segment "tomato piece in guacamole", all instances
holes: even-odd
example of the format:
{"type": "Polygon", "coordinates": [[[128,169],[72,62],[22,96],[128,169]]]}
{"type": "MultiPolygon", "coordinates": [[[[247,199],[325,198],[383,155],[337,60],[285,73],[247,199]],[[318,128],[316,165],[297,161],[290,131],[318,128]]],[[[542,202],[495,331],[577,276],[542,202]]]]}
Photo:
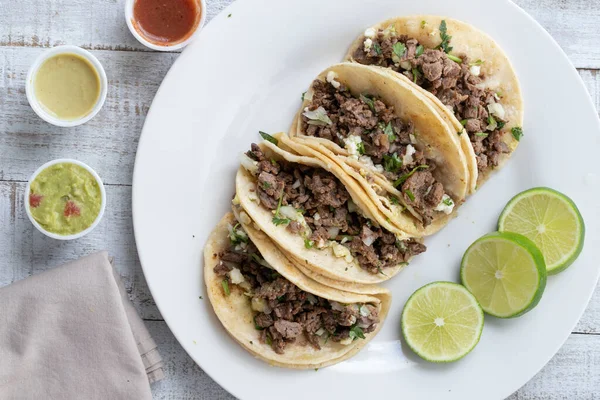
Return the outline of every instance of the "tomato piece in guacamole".
{"type": "Polygon", "coordinates": [[[32,216],[43,228],[49,232],[61,235],[72,235],[84,231],[92,225],[100,213],[103,200],[99,183],[93,175],[86,169],[76,164],[70,163],[58,163],[50,166],[39,173],[31,183],[29,194],[29,209],[32,216]]]}

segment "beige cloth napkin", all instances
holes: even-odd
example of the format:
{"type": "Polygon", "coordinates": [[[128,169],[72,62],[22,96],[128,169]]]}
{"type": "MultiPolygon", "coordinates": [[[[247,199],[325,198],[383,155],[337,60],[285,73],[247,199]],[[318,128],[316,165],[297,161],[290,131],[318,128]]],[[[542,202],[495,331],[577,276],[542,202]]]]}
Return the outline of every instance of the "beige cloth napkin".
{"type": "Polygon", "coordinates": [[[0,289],[0,399],[90,399],[152,399],[149,383],[163,378],[163,365],[155,343],[128,298],[121,282],[113,268],[106,252],[101,252],[23,280],[0,289]]]}

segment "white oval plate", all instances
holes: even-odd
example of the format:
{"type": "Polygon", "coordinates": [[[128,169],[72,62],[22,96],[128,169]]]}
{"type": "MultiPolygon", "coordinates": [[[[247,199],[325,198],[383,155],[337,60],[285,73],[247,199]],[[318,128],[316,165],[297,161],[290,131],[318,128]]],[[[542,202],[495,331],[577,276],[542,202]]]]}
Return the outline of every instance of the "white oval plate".
{"type": "Polygon", "coordinates": [[[163,82],[147,117],[138,151],[134,175],[133,204],[136,240],[145,275],[162,315],[185,350],[217,382],[240,399],[256,399],[305,399],[334,398],[346,399],[400,397],[407,399],[504,399],[534,376],[560,348],[586,307],[599,275],[600,247],[598,229],[600,198],[597,157],[600,152],[600,127],[595,110],[575,69],[551,37],[530,17],[509,1],[470,2],[466,1],[330,0],[247,0],[234,3],[211,22],[197,40],[184,51],[163,82]],[[458,218],[426,242],[429,250],[387,285],[393,292],[393,307],[382,331],[359,355],[341,364],[315,372],[279,369],[254,359],[227,335],[212,311],[201,277],[203,245],[211,229],[229,208],[239,153],[248,149],[251,142],[259,140],[258,131],[276,132],[287,129],[309,83],[323,68],[340,61],[351,41],[367,26],[392,16],[425,13],[447,15],[472,23],[494,37],[510,56],[521,80],[526,106],[525,136],[512,161],[463,205],[458,218]],[[541,185],[553,187],[571,196],[580,208],[587,226],[587,243],[579,259],[567,271],[549,278],[545,295],[536,309],[517,320],[488,319],[480,343],[468,357],[452,365],[436,365],[419,360],[400,340],[399,318],[404,303],[413,291],[432,280],[458,280],[460,257],[471,242],[493,229],[500,211],[512,196],[522,190],[541,185]]]}

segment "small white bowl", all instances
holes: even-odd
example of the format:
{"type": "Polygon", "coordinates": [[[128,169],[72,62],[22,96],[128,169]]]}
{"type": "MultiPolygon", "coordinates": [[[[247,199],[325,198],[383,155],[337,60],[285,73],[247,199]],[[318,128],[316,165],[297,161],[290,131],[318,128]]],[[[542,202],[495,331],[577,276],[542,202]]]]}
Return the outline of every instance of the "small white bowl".
{"type": "Polygon", "coordinates": [[[57,159],[46,163],[37,169],[30,178],[26,186],[24,197],[24,204],[27,215],[34,226],[43,234],[51,238],[59,240],[72,240],[80,238],[92,231],[98,224],[104,215],[106,204],[106,192],[102,181],[98,174],[89,166],[79,161],[72,159],[57,159]],[[98,183],[102,197],[102,201],[99,213],[98,215],[90,227],[76,234],[70,235],[61,235],[47,231],[34,219],[30,211],[29,196],[30,188],[31,184],[42,171],[51,166],[60,163],[69,163],[77,165],[85,169],[92,174],[98,183]]]}
{"type": "Polygon", "coordinates": [[[181,49],[188,45],[200,32],[205,23],[207,10],[206,5],[206,0],[195,0],[200,4],[201,10],[200,21],[192,34],[185,40],[171,44],[165,45],[161,45],[151,42],[141,35],[134,25],[134,4],[136,0],[125,0],[125,18],[128,27],[133,36],[142,44],[151,49],[158,51],[172,51],[181,49]]]}
{"type": "Polygon", "coordinates": [[[28,72],[26,83],[26,93],[28,101],[32,108],[39,117],[51,124],[62,127],[71,127],[83,124],[93,118],[101,109],[106,99],[108,82],[105,71],[101,64],[96,57],[89,52],[79,47],[70,45],[64,45],[55,47],[44,52],[38,57],[30,68],[28,72]],[[69,120],[63,120],[50,113],[43,107],[35,96],[34,83],[35,77],[41,65],[48,59],[59,54],[75,54],[84,58],[90,62],[97,72],[100,79],[100,95],[93,109],[87,114],[79,119],[69,120]]]}

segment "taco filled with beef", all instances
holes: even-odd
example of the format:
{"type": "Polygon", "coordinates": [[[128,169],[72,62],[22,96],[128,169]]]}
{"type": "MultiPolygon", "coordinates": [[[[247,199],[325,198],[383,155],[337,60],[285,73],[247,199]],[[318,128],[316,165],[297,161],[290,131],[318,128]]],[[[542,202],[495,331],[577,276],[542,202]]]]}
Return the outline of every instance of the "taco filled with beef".
{"type": "Polygon", "coordinates": [[[425,246],[417,239],[408,236],[386,221],[357,182],[350,182],[345,186],[340,177],[344,175],[340,167],[332,161],[324,161],[318,158],[299,155],[284,144],[285,135],[279,134],[264,141],[260,145],[252,144],[250,150],[242,155],[242,162],[236,178],[236,200],[260,229],[268,234],[280,249],[294,262],[334,281],[356,284],[373,284],[389,279],[400,271],[416,255],[425,251],[425,246]]]}
{"type": "Polygon", "coordinates": [[[334,289],[320,284],[303,275],[275,246],[266,234],[253,228],[251,220],[242,210],[233,208],[237,215],[228,212],[210,235],[204,251],[204,277],[211,305],[227,332],[241,345],[254,356],[276,366],[292,368],[318,368],[338,363],[355,355],[380,330],[389,308],[391,296],[385,289],[378,289],[372,295],[356,294],[334,289]]]}
{"type": "Polygon", "coordinates": [[[330,67],[319,75],[304,96],[304,101],[291,128],[290,135],[293,140],[314,148],[342,167],[346,175],[359,183],[383,215],[393,224],[411,236],[425,236],[440,230],[450,219],[467,194],[470,177],[467,161],[455,130],[449,127],[429,100],[411,85],[384,70],[353,63],[344,63],[330,67]]]}
{"type": "Polygon", "coordinates": [[[471,190],[486,180],[492,171],[502,166],[516,148],[522,135],[523,103],[520,87],[515,71],[503,50],[487,35],[469,24],[452,19],[436,16],[411,16],[390,19],[365,30],[350,47],[346,59],[365,65],[384,67],[409,81],[431,100],[439,111],[460,136],[462,149],[468,157],[471,174],[477,177],[471,184],[471,190]]]}

